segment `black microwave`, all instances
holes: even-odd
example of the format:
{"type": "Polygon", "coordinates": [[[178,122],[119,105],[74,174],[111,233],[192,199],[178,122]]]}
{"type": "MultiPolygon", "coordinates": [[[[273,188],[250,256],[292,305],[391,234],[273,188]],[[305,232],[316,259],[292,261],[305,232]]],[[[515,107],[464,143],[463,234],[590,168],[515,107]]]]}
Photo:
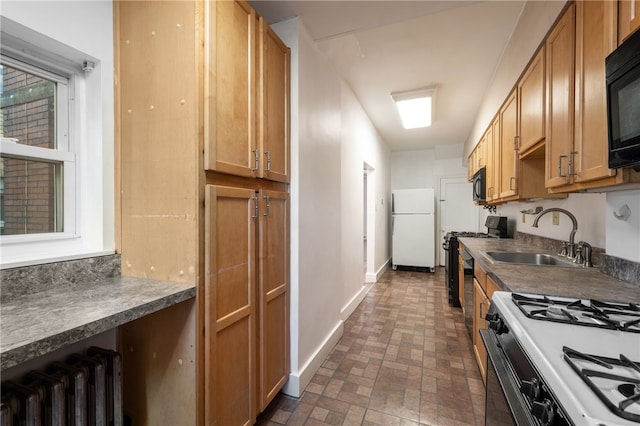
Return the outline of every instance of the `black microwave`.
{"type": "Polygon", "coordinates": [[[609,168],[632,167],[636,170],[640,169],[640,31],[636,31],[613,52],[605,60],[607,96],[608,144],[609,150],[609,168]]]}
{"type": "Polygon", "coordinates": [[[474,174],[472,182],[473,184],[473,200],[476,201],[482,202],[486,201],[486,168],[483,167],[474,174]]]}

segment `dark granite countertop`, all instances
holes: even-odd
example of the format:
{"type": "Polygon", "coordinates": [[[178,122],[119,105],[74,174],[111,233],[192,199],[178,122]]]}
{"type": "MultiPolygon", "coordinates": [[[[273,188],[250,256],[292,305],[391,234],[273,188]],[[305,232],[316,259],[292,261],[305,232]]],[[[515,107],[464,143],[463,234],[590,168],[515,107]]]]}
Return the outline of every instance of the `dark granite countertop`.
{"type": "Polygon", "coordinates": [[[195,297],[195,286],[154,280],[119,276],[104,279],[94,282],[17,295],[10,298],[3,298],[0,310],[0,371],[8,368],[53,351],[62,347],[114,328],[128,322],[195,297]]]}
{"type": "Polygon", "coordinates": [[[465,238],[459,239],[464,246],[474,259],[494,280],[504,291],[524,292],[586,299],[591,298],[605,301],[630,302],[640,303],[640,286],[605,275],[597,268],[542,266],[493,262],[481,252],[496,250],[501,251],[511,251],[555,254],[530,245],[520,240],[483,238],[465,238]]]}

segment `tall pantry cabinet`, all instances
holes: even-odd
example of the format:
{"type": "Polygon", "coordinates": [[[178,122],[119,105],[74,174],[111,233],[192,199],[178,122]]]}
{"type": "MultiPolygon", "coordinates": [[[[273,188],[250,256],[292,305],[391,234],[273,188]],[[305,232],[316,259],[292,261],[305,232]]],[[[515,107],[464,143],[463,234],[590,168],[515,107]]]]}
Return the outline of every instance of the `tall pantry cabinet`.
{"type": "Polygon", "coordinates": [[[115,3],[117,75],[116,101],[118,248],[122,255],[122,274],[196,284],[195,314],[167,328],[179,318],[169,311],[160,322],[149,321],[124,328],[120,338],[125,360],[124,383],[136,384],[136,393],[125,394],[125,411],[139,424],[250,425],[284,385],[289,373],[289,210],[288,191],[289,169],[289,50],[245,1],[184,1],[166,2],[128,1],[115,3]],[[171,362],[154,362],[159,350],[144,341],[148,338],[174,352],[171,362]],[[182,357],[183,353],[195,353],[191,358],[182,357]],[[144,366],[127,370],[127,365],[144,366]]]}

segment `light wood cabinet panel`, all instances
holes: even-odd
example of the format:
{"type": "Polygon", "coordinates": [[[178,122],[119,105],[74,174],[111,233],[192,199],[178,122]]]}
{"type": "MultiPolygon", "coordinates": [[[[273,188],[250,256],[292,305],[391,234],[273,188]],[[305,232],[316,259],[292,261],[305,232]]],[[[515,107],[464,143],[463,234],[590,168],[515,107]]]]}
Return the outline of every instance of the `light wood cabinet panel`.
{"type": "Polygon", "coordinates": [[[259,352],[260,371],[259,411],[264,410],[283,386],[288,378],[289,368],[289,267],[288,227],[289,197],[287,193],[267,190],[262,190],[259,195],[261,201],[259,235],[259,352]]]}
{"type": "Polygon", "coordinates": [[[259,98],[259,144],[262,157],[260,163],[260,176],[272,180],[283,182],[289,182],[289,100],[290,50],[278,37],[261,16],[259,22],[259,51],[260,83],[258,92],[259,98]]]}
{"type": "Polygon", "coordinates": [[[486,142],[487,167],[486,171],[487,193],[487,202],[494,202],[498,200],[500,195],[500,175],[501,171],[500,156],[500,118],[498,114],[492,122],[487,131],[486,142]]]}
{"type": "Polygon", "coordinates": [[[509,96],[505,102],[499,113],[500,121],[500,161],[500,198],[507,198],[516,196],[518,192],[517,170],[518,166],[517,161],[518,159],[516,142],[517,122],[517,91],[513,91],[509,96]]]}
{"type": "Polygon", "coordinates": [[[640,0],[618,0],[619,15],[618,42],[621,43],[639,28],[640,28],[640,0]]]}
{"type": "Polygon", "coordinates": [[[518,100],[519,128],[517,132],[518,138],[519,154],[523,154],[539,142],[545,139],[545,120],[546,110],[545,105],[546,101],[545,94],[545,45],[537,52],[517,86],[518,94],[518,100]]]}
{"type": "Polygon", "coordinates": [[[458,257],[458,275],[459,273],[458,282],[459,301],[462,309],[463,315],[465,311],[465,303],[464,295],[465,297],[464,281],[465,277],[464,268],[464,260],[461,254],[459,252],[458,257]]]}
{"type": "Polygon", "coordinates": [[[256,56],[256,34],[257,18],[254,10],[245,1],[217,1],[206,2],[205,23],[205,119],[205,169],[242,176],[256,176],[259,160],[256,132],[256,75],[257,69],[256,56]]]}
{"type": "Polygon", "coordinates": [[[487,329],[488,325],[487,321],[484,318],[490,307],[490,303],[484,291],[476,279],[474,279],[474,289],[473,293],[474,303],[473,330],[473,344],[474,352],[481,374],[483,381],[486,382],[487,358],[487,354],[486,349],[480,337],[479,330],[487,329]]]}
{"type": "Polygon", "coordinates": [[[255,190],[207,185],[205,193],[205,328],[205,423],[221,425],[252,425],[256,417],[256,355],[255,340],[256,306],[256,243],[257,199],[255,190]]]}
{"type": "Polygon", "coordinates": [[[574,135],[574,108],[575,32],[575,5],[571,4],[550,34],[546,42],[547,70],[547,106],[546,157],[547,161],[546,170],[546,187],[552,187],[566,185],[569,181],[569,164],[572,154],[572,143],[574,135]]]}
{"type": "Polygon", "coordinates": [[[605,59],[617,46],[617,26],[616,3],[611,1],[580,1],[575,2],[576,16],[575,123],[574,162],[575,176],[572,176],[573,182],[582,182],[614,176],[617,172],[608,168],[608,130],[606,111],[605,59]]]}

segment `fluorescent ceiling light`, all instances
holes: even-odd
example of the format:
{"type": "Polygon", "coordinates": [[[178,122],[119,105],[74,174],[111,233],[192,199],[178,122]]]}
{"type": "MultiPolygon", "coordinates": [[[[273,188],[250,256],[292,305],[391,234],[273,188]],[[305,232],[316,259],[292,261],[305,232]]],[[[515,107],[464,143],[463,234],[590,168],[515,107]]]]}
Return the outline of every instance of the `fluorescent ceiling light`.
{"type": "Polygon", "coordinates": [[[435,94],[435,88],[422,89],[402,92],[395,92],[390,94],[395,102],[404,128],[409,129],[425,127],[430,127],[432,120],[432,110],[433,98],[435,94]]]}

